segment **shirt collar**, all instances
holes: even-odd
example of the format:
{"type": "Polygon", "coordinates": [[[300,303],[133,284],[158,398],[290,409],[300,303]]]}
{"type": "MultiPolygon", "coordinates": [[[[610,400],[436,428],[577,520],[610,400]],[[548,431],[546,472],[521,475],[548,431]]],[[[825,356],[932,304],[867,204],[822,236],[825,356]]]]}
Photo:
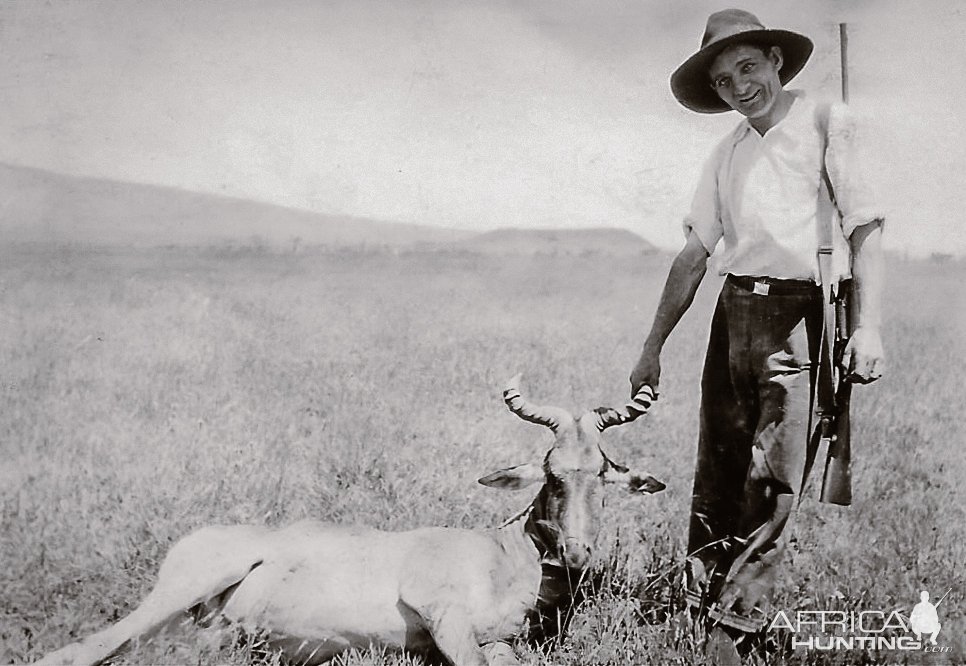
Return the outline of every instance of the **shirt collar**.
{"type": "MultiPolygon", "coordinates": [[[[802,111],[802,109],[805,105],[806,95],[804,91],[796,89],[789,89],[788,91],[793,97],[792,104],[787,114],[773,127],[766,134],[766,135],[777,129],[792,122],[802,111]]],[[[751,125],[748,118],[743,118],[736,129],[735,144],[741,141],[751,133],[758,134],[751,125]]],[[[762,140],[765,136],[759,136],[762,140]]]]}

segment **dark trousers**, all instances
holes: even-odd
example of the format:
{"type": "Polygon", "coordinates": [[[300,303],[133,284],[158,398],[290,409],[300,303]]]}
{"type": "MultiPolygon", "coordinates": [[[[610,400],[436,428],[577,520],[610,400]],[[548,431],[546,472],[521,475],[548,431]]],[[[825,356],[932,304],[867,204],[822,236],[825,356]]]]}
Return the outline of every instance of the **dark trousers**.
{"type": "Polygon", "coordinates": [[[713,620],[747,632],[761,629],[766,619],[758,603],[771,592],[784,548],[787,526],[795,509],[809,466],[809,443],[812,430],[812,398],[822,319],[821,288],[773,288],[763,296],[729,278],[724,285],[714,314],[702,383],[700,430],[689,531],[688,601],[713,620]]]}

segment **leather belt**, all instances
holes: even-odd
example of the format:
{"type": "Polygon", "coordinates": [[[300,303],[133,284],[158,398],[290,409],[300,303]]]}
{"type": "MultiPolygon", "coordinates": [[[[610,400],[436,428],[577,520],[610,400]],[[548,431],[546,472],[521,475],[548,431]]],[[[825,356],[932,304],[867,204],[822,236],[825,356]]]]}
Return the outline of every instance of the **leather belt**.
{"type": "Polygon", "coordinates": [[[729,274],[726,281],[730,284],[742,290],[764,296],[771,295],[814,295],[821,294],[821,287],[813,281],[807,280],[782,279],[766,277],[741,276],[729,274]]]}

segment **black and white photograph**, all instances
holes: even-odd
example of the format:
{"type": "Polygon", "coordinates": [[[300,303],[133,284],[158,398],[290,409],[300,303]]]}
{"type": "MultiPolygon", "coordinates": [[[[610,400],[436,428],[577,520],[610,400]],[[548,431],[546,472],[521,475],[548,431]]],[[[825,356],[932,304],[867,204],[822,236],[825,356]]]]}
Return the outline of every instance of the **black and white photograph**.
{"type": "Polygon", "coordinates": [[[0,0],[0,664],[231,666],[837,666],[966,664],[966,222],[960,198],[966,189],[966,4],[958,0],[732,0],[0,0]]]}

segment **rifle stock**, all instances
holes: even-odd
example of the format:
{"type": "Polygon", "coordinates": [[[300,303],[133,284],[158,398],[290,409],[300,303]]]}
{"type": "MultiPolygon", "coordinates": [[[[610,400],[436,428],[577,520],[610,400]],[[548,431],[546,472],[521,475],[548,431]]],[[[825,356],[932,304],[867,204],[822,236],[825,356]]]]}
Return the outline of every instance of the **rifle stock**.
{"type": "Polygon", "coordinates": [[[834,419],[831,431],[832,437],[829,443],[822,485],[821,501],[844,506],[850,505],[852,501],[850,417],[849,412],[851,392],[851,384],[844,382],[839,392],[838,413],[834,419]]]}
{"type": "Polygon", "coordinates": [[[840,283],[835,302],[835,317],[834,366],[833,378],[834,382],[834,411],[823,435],[829,439],[828,449],[823,479],[821,498],[823,502],[846,506],[852,503],[850,405],[852,385],[846,378],[848,369],[843,367],[844,349],[852,332],[852,323],[850,319],[851,280],[840,283]]]}

